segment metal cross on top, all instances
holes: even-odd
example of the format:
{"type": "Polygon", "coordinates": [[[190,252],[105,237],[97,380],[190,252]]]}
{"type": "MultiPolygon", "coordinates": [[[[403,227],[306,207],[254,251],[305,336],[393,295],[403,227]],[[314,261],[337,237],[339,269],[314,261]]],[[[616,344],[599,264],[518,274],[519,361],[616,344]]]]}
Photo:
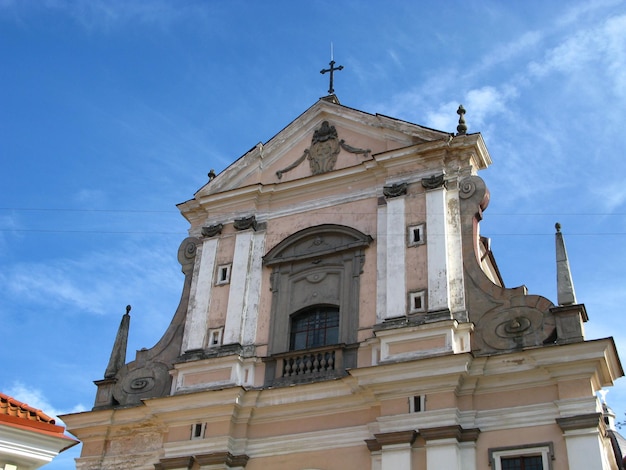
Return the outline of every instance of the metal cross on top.
{"type": "Polygon", "coordinates": [[[320,72],[321,74],[325,74],[326,72],[330,72],[330,81],[328,93],[332,95],[334,92],[333,83],[333,79],[334,71],[339,71],[343,69],[342,65],[337,66],[339,67],[334,67],[335,61],[331,59],[331,60],[329,64],[330,68],[326,69],[322,69],[320,72]]]}

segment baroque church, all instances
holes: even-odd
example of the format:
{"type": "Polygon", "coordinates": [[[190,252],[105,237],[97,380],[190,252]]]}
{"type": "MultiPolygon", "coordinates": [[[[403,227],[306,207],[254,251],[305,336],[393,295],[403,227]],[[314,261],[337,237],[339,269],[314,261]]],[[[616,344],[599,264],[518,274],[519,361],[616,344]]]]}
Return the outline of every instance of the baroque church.
{"type": "Polygon", "coordinates": [[[558,302],[528,293],[525,287],[505,288],[488,240],[480,234],[480,221],[488,214],[489,190],[479,175],[492,161],[481,133],[467,133],[462,106],[456,134],[342,106],[334,93],[332,82],[329,92],[269,141],[256,146],[219,174],[210,173],[208,183],[178,207],[191,226],[177,253],[184,277],[180,303],[161,339],[151,348],[138,351],[133,361],[125,362],[131,307],[122,318],[109,363],[98,386],[92,411],[62,416],[70,432],[84,443],[77,469],[210,470],[479,470],[611,470],[624,468],[612,416],[595,394],[624,374],[612,338],[587,340],[584,333],[585,307],[576,300],[562,233],[555,231],[558,302]]]}

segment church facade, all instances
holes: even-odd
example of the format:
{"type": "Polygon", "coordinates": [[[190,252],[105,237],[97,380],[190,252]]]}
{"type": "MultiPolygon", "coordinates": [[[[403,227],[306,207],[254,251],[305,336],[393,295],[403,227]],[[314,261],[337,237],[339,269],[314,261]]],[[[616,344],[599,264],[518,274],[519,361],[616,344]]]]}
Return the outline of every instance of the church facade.
{"type": "Polygon", "coordinates": [[[219,174],[211,173],[209,182],[178,208],[191,226],[177,254],[185,277],[181,302],[166,332],[154,348],[138,351],[134,360],[126,363],[126,345],[130,316],[124,315],[104,379],[96,381],[97,393],[93,411],[63,416],[69,430],[84,443],[77,469],[155,469],[394,470],[485,469],[604,470],[624,468],[596,393],[624,374],[612,339],[585,340],[583,324],[588,319],[585,307],[576,301],[562,235],[557,228],[556,238],[559,299],[556,304],[521,288],[505,288],[487,239],[480,235],[480,223],[489,201],[489,190],[477,173],[490,165],[491,158],[480,134],[466,134],[461,106],[458,133],[452,134],[345,107],[332,94],[321,99],[268,142],[255,147],[219,174]]]}

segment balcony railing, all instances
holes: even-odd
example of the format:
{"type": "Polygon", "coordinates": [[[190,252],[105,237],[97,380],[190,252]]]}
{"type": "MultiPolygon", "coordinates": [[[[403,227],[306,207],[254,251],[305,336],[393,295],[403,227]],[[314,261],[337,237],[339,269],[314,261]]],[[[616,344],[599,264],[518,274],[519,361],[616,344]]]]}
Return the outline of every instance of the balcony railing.
{"type": "Polygon", "coordinates": [[[301,350],[284,353],[273,356],[276,361],[276,373],[275,378],[279,381],[282,379],[299,381],[301,379],[315,378],[343,374],[343,353],[344,345],[333,345],[313,349],[301,350]]]}

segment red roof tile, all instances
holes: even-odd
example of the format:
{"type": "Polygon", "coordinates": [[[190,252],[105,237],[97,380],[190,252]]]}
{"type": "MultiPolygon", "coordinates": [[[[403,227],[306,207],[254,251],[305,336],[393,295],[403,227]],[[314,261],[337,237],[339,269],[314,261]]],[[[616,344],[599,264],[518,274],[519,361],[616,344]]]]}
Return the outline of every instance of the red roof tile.
{"type": "Polygon", "coordinates": [[[68,440],[69,444],[66,448],[71,447],[79,442],[64,434],[65,428],[55,424],[55,420],[41,411],[0,392],[0,424],[15,428],[29,430],[40,434],[52,436],[68,440]]]}
{"type": "Polygon", "coordinates": [[[52,424],[55,425],[55,420],[41,411],[0,392],[0,415],[6,415],[24,419],[27,420],[52,424]]]}

